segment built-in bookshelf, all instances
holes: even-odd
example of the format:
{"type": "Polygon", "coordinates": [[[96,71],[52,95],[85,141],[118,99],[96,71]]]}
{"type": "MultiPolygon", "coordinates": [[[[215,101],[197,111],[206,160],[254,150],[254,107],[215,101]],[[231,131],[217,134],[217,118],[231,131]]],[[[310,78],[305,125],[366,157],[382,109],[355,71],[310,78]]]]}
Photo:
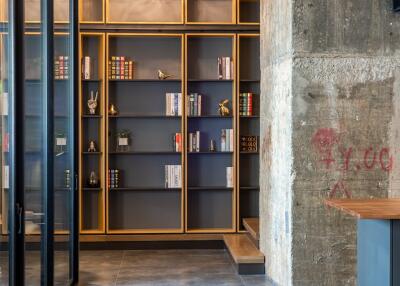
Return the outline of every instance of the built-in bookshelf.
{"type": "Polygon", "coordinates": [[[188,24],[236,24],[236,0],[221,0],[217,1],[201,0],[185,0],[186,13],[186,17],[185,22],[188,24]]]}
{"type": "Polygon", "coordinates": [[[239,34],[237,39],[238,51],[238,77],[237,86],[238,116],[237,125],[238,135],[237,139],[238,149],[238,156],[237,181],[238,187],[237,222],[239,231],[243,230],[243,218],[259,217],[259,146],[260,124],[260,41],[259,34],[239,34]]]}
{"type": "Polygon", "coordinates": [[[105,108],[106,104],[105,93],[105,33],[81,33],[81,45],[80,56],[81,60],[80,107],[81,118],[80,123],[80,167],[80,223],[81,233],[105,233],[105,215],[106,211],[105,196],[106,189],[105,160],[106,141],[105,138],[105,108]],[[94,105],[89,106],[89,101],[94,105]]]}
{"type": "Polygon", "coordinates": [[[108,211],[107,233],[176,233],[183,232],[184,225],[183,214],[183,170],[182,166],[184,161],[183,142],[184,123],[183,116],[183,92],[184,82],[183,65],[184,39],[182,34],[133,34],[109,33],[107,37],[107,104],[108,108],[107,131],[107,168],[110,172],[109,184],[107,194],[108,211]],[[125,79],[124,72],[118,72],[126,66],[125,61],[133,62],[132,75],[125,79]],[[165,79],[159,79],[159,72],[169,76],[165,79]],[[113,104],[115,112],[110,111],[113,104]],[[115,171],[119,172],[115,179],[115,171]]]}
{"type": "Polygon", "coordinates": [[[237,0],[237,4],[238,18],[237,20],[238,24],[251,25],[259,25],[260,23],[260,0],[237,0]]]}

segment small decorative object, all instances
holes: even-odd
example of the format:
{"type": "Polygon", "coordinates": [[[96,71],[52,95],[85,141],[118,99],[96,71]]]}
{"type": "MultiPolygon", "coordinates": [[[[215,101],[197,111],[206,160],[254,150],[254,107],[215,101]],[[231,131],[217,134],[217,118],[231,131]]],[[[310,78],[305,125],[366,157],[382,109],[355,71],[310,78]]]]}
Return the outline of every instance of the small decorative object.
{"type": "Polygon", "coordinates": [[[123,130],[117,133],[117,152],[125,152],[129,151],[130,137],[130,131],[128,130],[123,130]]]}
{"type": "Polygon", "coordinates": [[[91,140],[89,143],[88,153],[89,152],[97,152],[96,144],[95,141],[91,140]]]}
{"type": "Polygon", "coordinates": [[[59,132],[56,136],[56,141],[55,152],[58,153],[62,153],[66,151],[67,139],[65,135],[66,134],[60,133],[59,132]]]}
{"type": "Polygon", "coordinates": [[[256,136],[241,136],[240,139],[240,151],[243,152],[257,152],[258,150],[258,137],[256,136]]]}
{"type": "Polygon", "coordinates": [[[172,75],[167,74],[167,73],[160,70],[158,70],[158,79],[160,80],[164,80],[172,76],[172,75]]]}
{"type": "Polygon", "coordinates": [[[65,188],[70,188],[71,186],[71,178],[70,169],[69,171],[68,169],[64,171],[65,181],[65,188]]]}
{"type": "Polygon", "coordinates": [[[210,145],[209,150],[211,152],[215,152],[216,150],[216,145],[215,140],[211,139],[210,141],[210,145]]]}
{"type": "Polygon", "coordinates": [[[99,185],[99,180],[97,175],[95,171],[91,171],[90,173],[89,180],[89,186],[95,188],[93,187],[98,187],[99,185]]]}
{"type": "Polygon", "coordinates": [[[90,93],[90,97],[88,101],[87,102],[89,110],[89,113],[92,115],[96,114],[96,110],[98,103],[98,91],[96,91],[96,94],[94,98],[94,93],[92,90],[90,93]]]}
{"type": "Polygon", "coordinates": [[[227,105],[229,102],[229,100],[227,99],[223,100],[219,103],[219,108],[218,110],[220,115],[223,116],[229,116],[230,112],[230,111],[227,105]]]}
{"type": "Polygon", "coordinates": [[[114,116],[118,114],[118,111],[114,104],[111,104],[109,110],[109,115],[110,115],[114,116]]]}

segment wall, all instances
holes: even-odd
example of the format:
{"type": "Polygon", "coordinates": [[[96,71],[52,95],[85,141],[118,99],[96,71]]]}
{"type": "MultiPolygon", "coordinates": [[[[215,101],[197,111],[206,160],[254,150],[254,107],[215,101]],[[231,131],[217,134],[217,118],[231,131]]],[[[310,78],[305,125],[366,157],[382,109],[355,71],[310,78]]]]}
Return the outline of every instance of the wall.
{"type": "Polygon", "coordinates": [[[400,192],[399,181],[400,163],[398,138],[400,129],[399,111],[400,89],[398,68],[400,64],[400,16],[391,11],[392,0],[293,0],[287,7],[292,13],[284,11],[284,7],[277,8],[280,4],[266,4],[263,8],[262,31],[267,34],[262,44],[262,71],[262,98],[263,122],[262,145],[262,153],[266,154],[261,162],[261,215],[262,249],[266,255],[267,272],[278,285],[356,285],[356,238],[355,219],[323,206],[323,200],[330,197],[352,197],[356,198],[397,196],[400,192]],[[283,57],[270,50],[285,50],[276,41],[289,42],[288,54],[283,57]],[[276,34],[282,25],[291,25],[291,33],[286,35],[291,41],[276,34]],[[286,243],[291,242],[286,250],[282,247],[274,248],[273,241],[276,237],[286,243]],[[275,260],[276,255],[287,257],[275,260]],[[278,21],[284,18],[285,23],[278,21]]]}

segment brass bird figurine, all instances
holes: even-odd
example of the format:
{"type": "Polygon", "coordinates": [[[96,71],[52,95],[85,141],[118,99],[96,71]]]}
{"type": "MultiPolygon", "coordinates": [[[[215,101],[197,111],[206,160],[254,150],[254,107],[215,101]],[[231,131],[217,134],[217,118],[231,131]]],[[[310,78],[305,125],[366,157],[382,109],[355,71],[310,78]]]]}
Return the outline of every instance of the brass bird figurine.
{"type": "Polygon", "coordinates": [[[161,70],[158,70],[158,79],[160,80],[164,80],[172,76],[173,75],[170,75],[166,73],[161,70]]]}
{"type": "Polygon", "coordinates": [[[229,99],[224,99],[226,100],[222,100],[219,104],[219,114],[222,116],[229,116],[230,112],[230,111],[227,105],[229,103],[229,99]]]}

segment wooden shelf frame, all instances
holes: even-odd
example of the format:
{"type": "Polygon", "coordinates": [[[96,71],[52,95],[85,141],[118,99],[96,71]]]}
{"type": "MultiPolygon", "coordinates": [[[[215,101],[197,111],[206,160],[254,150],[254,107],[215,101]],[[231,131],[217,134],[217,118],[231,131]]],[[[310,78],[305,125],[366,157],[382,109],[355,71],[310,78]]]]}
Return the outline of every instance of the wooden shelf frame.
{"type": "Polygon", "coordinates": [[[231,22],[214,21],[206,22],[202,22],[190,21],[188,13],[189,6],[189,2],[194,0],[185,0],[185,19],[184,23],[186,24],[193,25],[233,25],[237,24],[237,5],[236,0],[231,0],[231,22]]]}
{"type": "Polygon", "coordinates": [[[80,204],[79,208],[80,212],[80,230],[81,234],[101,234],[105,233],[106,225],[106,201],[105,188],[106,184],[105,153],[106,148],[105,129],[105,117],[106,107],[105,100],[106,96],[105,89],[105,40],[106,34],[97,32],[81,32],[80,35],[80,69],[79,69],[81,77],[80,85],[79,108],[80,119],[79,124],[80,143],[79,150],[80,157],[79,164],[80,176],[79,188],[80,204]],[[97,142],[97,148],[101,148],[97,154],[99,163],[98,175],[100,182],[100,186],[96,192],[98,192],[98,211],[97,215],[98,225],[98,229],[84,229],[83,223],[84,219],[83,195],[88,192],[84,185],[84,178],[83,174],[84,158],[89,157],[85,154],[88,142],[83,142],[84,139],[83,132],[84,125],[83,120],[93,120],[87,117],[86,112],[87,106],[83,104],[84,95],[83,92],[83,85],[88,81],[82,80],[82,67],[83,49],[84,40],[91,37],[98,38],[98,64],[97,69],[98,79],[97,83],[99,87],[100,95],[100,103],[98,107],[100,117],[93,119],[94,120],[100,120],[98,134],[99,142],[97,142]]]}
{"type": "MultiPolygon", "coordinates": [[[[260,6],[261,2],[263,0],[236,0],[237,10],[237,24],[240,25],[248,25],[255,26],[260,25],[260,22],[249,22],[241,21],[240,18],[241,18],[240,16],[241,10],[240,6],[241,2],[258,2],[259,6],[260,6]]],[[[260,9],[261,7],[259,7],[259,8],[260,9]]]]}
{"type": "MultiPolygon", "coordinates": [[[[185,22],[185,0],[180,0],[180,6],[181,20],[179,21],[172,21],[168,22],[158,21],[147,21],[149,22],[143,21],[112,21],[110,18],[110,8],[111,10],[110,0],[102,0],[105,1],[105,23],[108,24],[112,24],[133,25],[131,24],[140,25],[144,25],[148,24],[159,25],[157,24],[164,25],[177,25],[184,24],[185,22]]],[[[168,10],[164,12],[168,13],[168,10]]]]}
{"type": "MultiPolygon", "coordinates": [[[[106,234],[147,234],[145,233],[153,234],[184,233],[185,220],[184,216],[185,198],[185,193],[184,189],[185,183],[184,171],[185,161],[185,154],[184,150],[186,150],[185,140],[182,141],[182,152],[173,153],[174,157],[176,155],[181,154],[180,162],[182,167],[181,175],[182,179],[182,188],[180,188],[180,227],[178,228],[132,229],[110,229],[109,215],[110,211],[109,196],[110,190],[106,186],[106,234]]],[[[182,96],[184,99],[184,90],[185,84],[184,79],[185,39],[183,33],[107,33],[106,38],[106,61],[107,63],[110,56],[110,49],[109,47],[110,39],[114,37],[144,38],[176,38],[180,40],[180,81],[179,79],[182,96]]],[[[108,63],[106,66],[106,106],[109,107],[109,86],[110,84],[108,68],[108,63]]],[[[109,152],[109,148],[108,135],[106,139],[106,172],[109,168],[109,152]]],[[[180,126],[181,130],[182,138],[184,138],[185,128],[185,121],[183,116],[179,116],[181,122],[180,126]]],[[[109,116],[106,108],[106,114],[107,118],[106,123],[106,134],[109,134],[109,122],[110,118],[113,119],[113,116],[109,116]]],[[[182,112],[185,114],[185,102],[182,98],[182,112]]],[[[166,120],[172,120],[169,118],[163,118],[166,120]]],[[[172,82],[168,80],[165,82],[172,82]]],[[[134,65],[134,71],[135,69],[135,63],[134,65]]]]}
{"type": "MultiPolygon", "coordinates": [[[[236,92],[237,85],[236,82],[237,74],[236,70],[237,64],[237,33],[186,33],[185,36],[185,84],[184,88],[185,100],[185,107],[187,104],[187,99],[189,78],[188,73],[188,40],[193,37],[218,38],[230,38],[232,42],[232,51],[233,71],[232,90],[232,94],[231,98],[232,104],[232,127],[234,131],[234,138],[237,138],[236,121],[236,111],[237,107],[236,92]]],[[[236,185],[236,171],[233,172],[233,182],[234,180],[233,188],[229,188],[232,194],[231,198],[232,202],[232,212],[231,217],[232,227],[228,228],[190,228],[188,224],[188,196],[191,188],[188,184],[188,158],[191,154],[185,145],[185,180],[185,233],[231,233],[236,232],[236,207],[237,203],[236,200],[237,196],[236,194],[237,190],[236,185]]],[[[188,130],[188,125],[190,118],[188,115],[188,110],[185,109],[185,128],[184,141],[187,146],[188,130]]],[[[236,170],[236,155],[238,146],[236,142],[234,142],[234,151],[231,153],[232,157],[232,164],[233,170],[236,170]]]]}
{"type": "Polygon", "coordinates": [[[101,0],[101,7],[102,11],[101,15],[101,20],[95,21],[89,20],[91,21],[85,20],[83,20],[83,13],[85,12],[83,8],[84,6],[84,2],[88,0],[79,0],[79,15],[80,23],[83,24],[104,24],[105,22],[106,7],[105,0],[101,0]]]}
{"type": "MultiPolygon", "coordinates": [[[[240,203],[241,199],[240,194],[245,190],[259,191],[259,182],[258,186],[250,187],[246,187],[242,188],[240,185],[240,159],[241,155],[246,154],[250,154],[253,156],[258,156],[258,161],[260,156],[258,152],[254,152],[250,153],[240,152],[240,124],[241,120],[245,120],[249,118],[249,117],[239,115],[239,108],[237,108],[236,119],[236,131],[237,129],[236,143],[238,147],[236,157],[238,168],[236,168],[236,182],[235,180],[237,191],[237,205],[236,220],[237,232],[245,232],[245,230],[240,227],[242,223],[241,220],[240,203]]],[[[237,83],[236,91],[237,89],[236,99],[239,104],[240,86],[242,82],[240,74],[240,56],[241,58],[240,49],[240,43],[243,38],[256,38],[260,39],[260,34],[258,33],[249,34],[237,34],[237,56],[239,60],[237,62],[237,83]]],[[[251,116],[260,123],[259,115],[257,116],[251,116]]],[[[261,83],[257,80],[252,80],[249,82],[256,82],[261,83]]],[[[261,134],[257,134],[258,137],[261,134]]]]}

